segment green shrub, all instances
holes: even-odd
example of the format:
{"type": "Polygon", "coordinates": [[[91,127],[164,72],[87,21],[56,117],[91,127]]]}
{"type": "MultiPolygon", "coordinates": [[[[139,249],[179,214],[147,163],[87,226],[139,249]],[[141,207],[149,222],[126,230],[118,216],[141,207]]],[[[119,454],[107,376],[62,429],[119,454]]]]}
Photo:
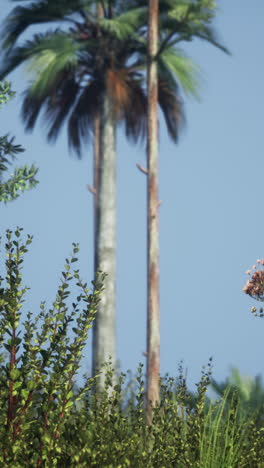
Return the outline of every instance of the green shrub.
{"type": "Polygon", "coordinates": [[[87,285],[81,281],[78,270],[73,269],[79,247],[74,243],[72,257],[66,260],[65,269],[52,308],[46,311],[46,305],[42,302],[39,314],[28,313],[25,322],[21,328],[21,310],[27,288],[23,287],[21,273],[23,258],[32,240],[29,235],[25,242],[20,242],[21,229],[17,229],[15,233],[7,230],[5,247],[6,251],[6,278],[0,278],[0,338],[2,363],[0,373],[0,442],[1,446],[0,457],[0,466],[12,466],[12,468],[26,466],[55,466],[62,455],[61,439],[64,428],[71,416],[72,409],[93,383],[92,379],[87,380],[78,393],[74,395],[74,380],[79,369],[82,351],[87,339],[87,335],[92,323],[102,287],[102,278],[98,278],[92,294],[88,293],[87,285]],[[69,305],[69,285],[74,279],[79,291],[76,301],[69,305]]]}
{"type": "Polygon", "coordinates": [[[103,275],[98,275],[91,294],[80,278],[79,271],[74,268],[78,246],[74,244],[71,258],[67,259],[55,300],[51,308],[47,310],[45,303],[41,304],[39,313],[35,315],[28,313],[25,322],[21,323],[22,308],[27,290],[22,284],[21,270],[24,256],[32,240],[29,235],[25,241],[21,240],[21,228],[13,232],[7,230],[5,247],[6,253],[6,278],[0,278],[0,340],[1,350],[0,385],[0,467],[44,467],[153,468],[264,468],[263,428],[256,426],[254,417],[246,420],[241,417],[238,397],[233,393],[230,401],[228,390],[218,402],[210,403],[206,395],[211,378],[211,361],[203,372],[194,395],[188,391],[182,368],[177,379],[166,376],[160,381],[161,398],[159,406],[154,408],[153,424],[149,427],[145,421],[145,390],[143,366],[139,366],[136,378],[127,380],[126,373],[114,378],[111,366],[106,366],[106,381],[104,390],[99,393],[96,387],[96,378],[86,378],[81,389],[76,383],[84,346],[93,321],[103,284],[103,275]],[[70,285],[75,282],[79,290],[76,301],[70,302],[70,285]]]}

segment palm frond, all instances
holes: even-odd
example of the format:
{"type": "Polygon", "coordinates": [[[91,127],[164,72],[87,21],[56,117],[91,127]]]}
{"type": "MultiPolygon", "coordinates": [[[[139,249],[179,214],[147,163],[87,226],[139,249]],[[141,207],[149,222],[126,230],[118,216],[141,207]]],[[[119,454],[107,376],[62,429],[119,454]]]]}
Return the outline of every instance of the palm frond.
{"type": "Polygon", "coordinates": [[[41,110],[46,110],[46,116],[52,121],[50,131],[47,138],[54,141],[64,121],[62,117],[66,116],[71,100],[74,100],[77,91],[75,81],[73,76],[74,72],[74,66],[77,62],[76,50],[79,46],[72,38],[65,33],[59,31],[54,33],[40,34],[34,36],[33,40],[27,42],[24,47],[18,47],[12,50],[10,56],[10,62],[13,67],[17,66],[18,61],[27,63],[27,69],[29,73],[35,77],[25,92],[22,108],[22,118],[27,132],[33,130],[41,110]],[[58,96],[65,93],[65,88],[70,95],[62,99],[59,104],[65,103],[61,106],[60,113],[58,110],[58,96]],[[62,121],[60,127],[58,121],[58,112],[62,121]],[[69,80],[69,74],[72,69],[72,73],[69,80]]]}
{"type": "Polygon", "coordinates": [[[214,20],[216,14],[217,8],[215,0],[162,0],[162,6],[166,8],[169,16],[181,21],[192,23],[208,24],[214,20]]]}
{"type": "Polygon", "coordinates": [[[109,33],[118,39],[123,39],[127,38],[131,34],[132,30],[131,26],[128,24],[120,24],[118,20],[116,19],[112,19],[98,18],[98,23],[102,32],[106,32],[109,33]]]}
{"type": "Polygon", "coordinates": [[[212,27],[204,25],[203,28],[194,30],[194,35],[197,37],[210,43],[227,54],[229,55],[231,54],[228,48],[227,48],[220,43],[216,32],[212,27]]]}
{"type": "Polygon", "coordinates": [[[77,153],[78,157],[81,157],[82,145],[90,140],[93,131],[94,119],[99,108],[102,90],[103,88],[99,81],[91,80],[79,95],[76,103],[71,112],[68,122],[68,140],[69,148],[77,153]]]}
{"type": "Polygon", "coordinates": [[[24,47],[16,47],[9,53],[1,63],[0,66],[0,80],[2,80],[8,75],[22,64],[27,58],[27,49],[26,51],[24,47]]]}
{"type": "Polygon", "coordinates": [[[137,142],[138,140],[142,140],[146,137],[147,129],[147,97],[144,91],[142,84],[139,80],[135,79],[135,76],[133,76],[128,79],[127,84],[129,90],[129,94],[130,98],[127,104],[123,110],[123,118],[126,136],[131,142],[137,142]]]}
{"type": "Polygon", "coordinates": [[[141,29],[142,27],[146,26],[148,19],[148,9],[147,5],[142,7],[132,8],[131,7],[125,12],[117,17],[117,20],[120,25],[128,25],[131,29],[131,33],[138,33],[141,29]]]}
{"type": "Polygon", "coordinates": [[[47,95],[45,99],[42,95],[41,99],[32,96],[30,92],[30,88],[29,88],[24,91],[24,97],[22,106],[21,111],[21,118],[22,118],[25,129],[27,132],[31,132],[34,128],[42,107],[43,107],[44,103],[48,96],[47,95]]]}
{"type": "Polygon", "coordinates": [[[169,135],[174,142],[178,142],[179,132],[184,122],[183,105],[179,95],[179,89],[177,85],[171,86],[166,80],[159,79],[158,88],[158,100],[164,116],[167,128],[169,135]]]}
{"type": "Polygon", "coordinates": [[[18,6],[13,9],[4,21],[3,30],[1,34],[1,37],[3,41],[3,47],[8,48],[13,47],[17,40],[29,26],[56,21],[66,21],[69,19],[69,15],[76,13],[81,10],[86,2],[90,3],[92,2],[82,0],[41,0],[37,2],[31,2],[29,6],[18,6]]]}
{"type": "Polygon", "coordinates": [[[181,50],[177,48],[166,47],[159,58],[159,64],[165,69],[171,72],[172,74],[177,80],[184,93],[187,95],[191,95],[197,99],[199,99],[199,95],[198,91],[200,86],[201,76],[201,72],[199,68],[192,60],[185,56],[181,50]]]}
{"type": "Polygon", "coordinates": [[[60,31],[61,32],[54,33],[37,38],[31,43],[30,52],[27,69],[31,75],[35,75],[35,79],[31,87],[31,93],[35,96],[40,96],[46,93],[46,90],[52,88],[57,81],[61,73],[64,69],[75,68],[78,62],[77,51],[80,51],[80,45],[65,33],[60,31]]]}
{"type": "Polygon", "coordinates": [[[53,95],[49,96],[47,100],[45,108],[45,112],[42,117],[47,124],[48,130],[47,138],[50,143],[55,142],[62,128],[65,121],[69,116],[70,112],[78,98],[80,87],[78,83],[77,84],[74,77],[71,73],[67,74],[67,72],[62,74],[59,85],[59,89],[55,89],[53,95]]]}
{"type": "Polygon", "coordinates": [[[64,67],[76,63],[77,51],[81,49],[81,45],[63,31],[57,30],[57,31],[39,34],[35,34],[32,40],[26,41],[24,45],[13,48],[6,57],[0,67],[0,77],[4,77],[6,76],[23,63],[28,63],[28,70],[29,72],[39,76],[42,74],[43,83],[53,79],[56,74],[64,67]]]}
{"type": "Polygon", "coordinates": [[[230,53],[228,49],[223,45],[220,42],[212,25],[217,10],[216,5],[214,0],[205,1],[201,0],[192,1],[186,0],[163,0],[162,5],[162,10],[159,17],[160,29],[162,32],[163,39],[167,45],[174,46],[178,41],[191,40],[195,37],[205,40],[226,53],[230,53]]]}

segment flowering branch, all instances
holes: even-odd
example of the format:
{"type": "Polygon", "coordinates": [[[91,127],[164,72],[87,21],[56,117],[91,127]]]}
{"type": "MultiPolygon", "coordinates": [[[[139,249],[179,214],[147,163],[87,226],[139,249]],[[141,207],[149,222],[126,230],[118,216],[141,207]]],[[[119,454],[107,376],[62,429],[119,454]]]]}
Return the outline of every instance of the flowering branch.
{"type": "MultiPolygon", "coordinates": [[[[261,270],[257,268],[264,265],[264,259],[257,260],[257,265],[253,265],[252,270],[247,270],[246,274],[250,275],[250,279],[246,283],[242,290],[256,300],[264,302],[264,269],[261,270]]],[[[260,308],[258,313],[256,307],[252,307],[251,312],[256,316],[264,317],[264,312],[263,308],[260,308]]]]}

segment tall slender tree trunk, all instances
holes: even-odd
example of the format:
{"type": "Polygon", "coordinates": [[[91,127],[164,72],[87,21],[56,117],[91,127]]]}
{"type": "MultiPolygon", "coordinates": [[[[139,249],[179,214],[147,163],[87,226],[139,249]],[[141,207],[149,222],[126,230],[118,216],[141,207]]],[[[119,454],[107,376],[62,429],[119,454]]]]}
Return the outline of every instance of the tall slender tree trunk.
{"type": "MultiPolygon", "coordinates": [[[[94,199],[94,253],[96,249],[96,230],[97,218],[98,196],[99,170],[100,152],[100,109],[98,109],[94,118],[94,128],[93,161],[93,177],[94,199]]],[[[98,3],[96,7],[96,14],[98,18],[103,18],[103,8],[101,3],[98,3]]],[[[94,264],[94,269],[96,268],[96,264],[94,264]]]]}
{"type": "MultiPolygon", "coordinates": [[[[96,249],[96,242],[97,222],[98,194],[99,172],[100,150],[100,114],[99,109],[94,118],[94,128],[93,151],[93,187],[94,191],[93,195],[94,195],[93,201],[94,209],[94,256],[96,257],[95,253],[96,249]]],[[[94,262],[94,271],[96,267],[96,259],[94,262]]]]}
{"type": "MultiPolygon", "coordinates": [[[[94,119],[94,137],[93,154],[94,158],[93,175],[94,199],[94,272],[101,271],[107,273],[108,276],[105,281],[105,288],[101,302],[99,306],[93,329],[93,354],[92,358],[93,376],[100,369],[102,364],[108,361],[110,356],[115,367],[116,358],[115,303],[115,263],[116,255],[115,251],[116,235],[115,219],[116,215],[115,187],[116,183],[115,178],[115,156],[116,152],[115,143],[115,123],[111,111],[111,105],[108,100],[106,95],[104,100],[94,119]],[[109,257],[107,252],[109,248],[109,257]]],[[[103,17],[103,11],[102,4],[98,3],[96,11],[98,17],[103,17]]],[[[99,382],[99,387],[104,386],[104,375],[102,375],[99,382]]]]}
{"type": "MultiPolygon", "coordinates": [[[[94,199],[94,253],[96,250],[96,235],[97,227],[96,229],[97,219],[98,197],[99,170],[100,152],[100,109],[98,109],[94,118],[94,128],[93,161],[93,177],[94,199]]],[[[102,4],[98,3],[96,7],[96,13],[98,18],[103,17],[103,9],[102,4]]],[[[96,260],[94,263],[94,270],[96,267],[96,260]]],[[[96,269],[95,272],[96,274],[96,269]]]]}
{"type": "MultiPolygon", "coordinates": [[[[98,195],[96,217],[95,248],[95,270],[100,271],[107,274],[104,285],[104,290],[102,294],[95,320],[93,331],[93,375],[99,370],[104,362],[108,362],[111,357],[114,368],[116,364],[116,321],[115,317],[116,301],[116,125],[112,110],[112,106],[106,92],[103,98],[100,112],[99,165],[98,195]]],[[[99,387],[104,386],[105,374],[102,372],[99,382],[99,387]]]]}
{"type": "Polygon", "coordinates": [[[147,421],[150,425],[152,421],[153,408],[160,400],[159,388],[160,366],[160,318],[159,295],[159,234],[158,211],[159,206],[158,187],[158,112],[157,106],[158,100],[158,80],[157,63],[155,59],[158,49],[158,0],[149,0],[148,57],[148,129],[147,152],[147,167],[148,171],[147,176],[147,228],[148,232],[147,239],[147,265],[148,283],[147,306],[147,421]]]}

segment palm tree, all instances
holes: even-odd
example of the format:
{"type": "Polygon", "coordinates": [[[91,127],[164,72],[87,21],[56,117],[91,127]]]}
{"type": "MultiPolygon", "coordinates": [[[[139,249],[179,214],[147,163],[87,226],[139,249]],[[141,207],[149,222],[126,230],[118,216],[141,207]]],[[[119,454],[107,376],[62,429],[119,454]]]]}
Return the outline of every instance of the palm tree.
{"type": "MultiPolygon", "coordinates": [[[[45,0],[29,5],[16,7],[7,18],[4,24],[4,46],[7,51],[0,70],[0,77],[6,76],[22,64],[26,64],[33,80],[25,92],[22,108],[22,117],[26,130],[32,131],[41,112],[47,124],[47,137],[49,142],[54,142],[63,126],[67,122],[69,146],[81,157],[83,146],[95,133],[95,120],[99,115],[100,127],[97,131],[99,142],[99,171],[97,197],[95,264],[96,269],[107,273],[104,292],[95,322],[93,342],[93,367],[94,371],[111,356],[114,364],[116,359],[115,342],[115,272],[116,174],[116,126],[120,123],[124,124],[126,136],[133,141],[143,138],[146,132],[147,100],[144,83],[147,52],[145,35],[147,10],[146,6],[135,8],[137,1],[131,0],[126,2],[112,1],[106,6],[104,2],[100,2],[103,12],[100,16],[96,14],[96,1],[72,0],[65,2],[50,0],[45,0]],[[61,23],[66,27],[57,27],[44,33],[34,34],[32,38],[18,46],[17,41],[28,27],[33,25],[52,22],[61,23]]],[[[162,58],[159,63],[159,103],[164,115],[169,133],[174,141],[177,137],[181,105],[178,96],[178,84],[173,74],[176,69],[177,53],[168,49],[165,43],[162,58]],[[174,57],[174,72],[169,70],[169,61],[174,57]]],[[[194,88],[193,69],[191,62],[180,55],[179,60],[179,75],[186,89],[192,92],[194,88]]]]}
{"type": "MultiPolygon", "coordinates": [[[[190,40],[195,36],[206,40],[226,51],[226,49],[218,43],[216,36],[210,24],[215,12],[215,6],[214,2],[199,0],[195,2],[167,0],[149,0],[148,35],[148,110],[147,163],[147,264],[148,276],[147,287],[148,291],[147,300],[147,421],[151,424],[153,406],[159,403],[160,337],[159,273],[159,234],[158,211],[159,206],[158,189],[158,116],[157,109],[159,89],[158,82],[159,73],[162,69],[166,75],[166,86],[170,83],[173,94],[177,96],[177,84],[171,71],[178,75],[181,69],[179,61],[179,55],[175,56],[175,52],[173,48],[178,41],[190,40]],[[170,59],[166,61],[169,55],[170,59]]],[[[186,73],[186,58],[184,60],[183,73],[186,73]]],[[[180,107],[178,108],[178,121],[181,117],[180,107]]],[[[181,80],[183,84],[185,80],[181,80]]]]}

